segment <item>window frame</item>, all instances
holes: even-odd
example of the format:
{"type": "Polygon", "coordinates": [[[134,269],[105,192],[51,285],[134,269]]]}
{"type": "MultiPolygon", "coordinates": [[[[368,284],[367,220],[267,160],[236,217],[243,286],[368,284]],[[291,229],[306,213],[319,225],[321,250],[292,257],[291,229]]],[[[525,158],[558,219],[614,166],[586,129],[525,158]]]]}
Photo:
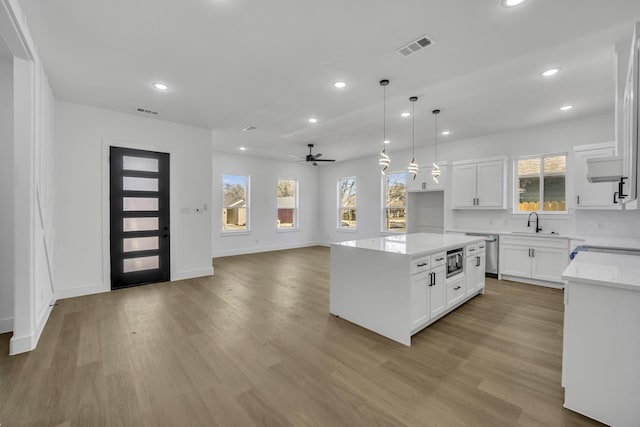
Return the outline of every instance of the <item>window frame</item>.
{"type": "MultiPolygon", "coordinates": [[[[407,234],[408,203],[407,174],[405,171],[399,170],[401,171],[393,171],[381,176],[381,199],[382,203],[381,218],[381,233],[387,235],[396,235],[407,234]],[[396,231],[386,228],[387,210],[391,209],[387,204],[387,178],[391,175],[404,175],[405,179],[405,203],[404,207],[405,213],[405,226],[403,231],[396,231]]],[[[397,205],[393,208],[399,208],[397,205]]]]}
{"type": "Polygon", "coordinates": [[[357,176],[349,176],[345,177],[338,178],[337,183],[336,193],[337,199],[337,220],[336,227],[337,231],[344,232],[357,232],[357,219],[354,227],[346,227],[342,226],[342,213],[343,209],[353,209],[357,216],[357,176]],[[349,206],[349,207],[342,205],[341,182],[348,180],[353,180],[355,189],[355,203],[353,207],[349,206]]]}
{"type": "Polygon", "coordinates": [[[512,183],[513,187],[512,192],[513,197],[512,206],[512,214],[518,216],[530,215],[531,212],[535,212],[540,215],[547,215],[566,216],[570,215],[569,204],[569,180],[570,160],[568,152],[559,152],[555,153],[546,153],[531,155],[515,156],[513,163],[513,178],[512,183]],[[564,184],[565,190],[565,210],[561,211],[552,211],[544,210],[544,158],[564,156],[565,160],[564,184]],[[539,189],[541,209],[533,211],[518,211],[519,196],[518,189],[518,161],[523,160],[536,159],[540,159],[539,189]]]}
{"type": "Polygon", "coordinates": [[[222,216],[220,222],[221,230],[221,234],[227,236],[236,235],[251,234],[251,214],[250,210],[251,202],[250,204],[251,174],[223,173],[221,177],[221,208],[220,212],[222,216]],[[233,208],[233,206],[224,206],[225,176],[242,177],[246,178],[246,186],[245,190],[246,200],[246,208],[245,206],[246,214],[246,229],[225,229],[224,216],[223,211],[226,209],[233,208]]]}
{"type": "Polygon", "coordinates": [[[299,217],[299,180],[296,178],[278,177],[276,184],[276,232],[295,232],[300,230],[299,217]],[[294,227],[282,228],[280,226],[278,216],[278,185],[281,180],[291,181],[295,181],[294,194],[293,221],[294,227]]]}

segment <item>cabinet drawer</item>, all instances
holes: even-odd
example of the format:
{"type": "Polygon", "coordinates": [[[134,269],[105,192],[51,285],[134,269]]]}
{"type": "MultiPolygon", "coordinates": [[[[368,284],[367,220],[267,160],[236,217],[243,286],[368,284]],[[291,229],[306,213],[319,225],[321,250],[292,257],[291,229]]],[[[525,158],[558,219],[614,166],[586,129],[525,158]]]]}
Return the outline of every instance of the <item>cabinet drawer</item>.
{"type": "Polygon", "coordinates": [[[430,264],[430,257],[427,255],[423,256],[418,256],[411,259],[411,274],[415,274],[429,270],[430,264]]]}
{"type": "Polygon", "coordinates": [[[445,252],[442,252],[431,255],[430,259],[431,267],[432,268],[445,264],[446,257],[446,253],[445,252]]]}
{"type": "Polygon", "coordinates": [[[464,298],[465,294],[465,277],[463,276],[460,278],[447,283],[447,309],[455,305],[460,302],[464,298]]]}
{"type": "Polygon", "coordinates": [[[477,244],[478,253],[484,253],[485,251],[486,246],[486,242],[484,241],[481,242],[477,244]]]}
{"type": "Polygon", "coordinates": [[[566,238],[545,237],[523,236],[517,236],[503,235],[501,237],[500,244],[519,245],[530,247],[542,247],[547,248],[568,249],[569,243],[566,238]]]}
{"type": "Polygon", "coordinates": [[[472,245],[467,245],[465,249],[465,254],[467,257],[470,256],[475,256],[478,251],[478,249],[477,244],[470,244],[472,245]]]}

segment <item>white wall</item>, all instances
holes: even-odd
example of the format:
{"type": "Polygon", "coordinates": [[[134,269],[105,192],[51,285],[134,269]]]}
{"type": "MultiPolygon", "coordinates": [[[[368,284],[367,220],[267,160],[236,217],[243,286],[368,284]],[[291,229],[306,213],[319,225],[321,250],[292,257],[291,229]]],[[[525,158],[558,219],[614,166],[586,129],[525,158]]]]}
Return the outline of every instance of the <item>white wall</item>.
{"type": "Polygon", "coordinates": [[[134,115],[119,113],[61,101],[56,103],[55,187],[57,196],[55,214],[56,233],[58,237],[55,260],[56,295],[60,298],[110,291],[108,225],[108,149],[110,145],[170,153],[171,275],[172,280],[203,276],[212,274],[211,257],[211,133],[207,130],[134,115]],[[195,214],[195,208],[200,208],[201,214],[195,214]]]}
{"type": "Polygon", "coordinates": [[[318,171],[319,167],[291,162],[276,161],[252,157],[248,155],[238,155],[213,152],[213,208],[212,212],[213,222],[212,236],[214,257],[308,246],[316,244],[320,241],[322,226],[318,210],[318,171]],[[238,234],[222,233],[222,174],[250,175],[250,232],[238,234]],[[299,231],[277,231],[276,225],[277,217],[276,191],[278,178],[298,179],[299,191],[299,231]]]}
{"type": "Polygon", "coordinates": [[[0,60],[0,200],[3,200],[0,204],[0,333],[8,332],[13,330],[14,294],[13,290],[14,284],[13,251],[14,247],[13,232],[13,175],[14,171],[13,160],[13,60],[0,60]]]}
{"type": "MultiPolygon", "coordinates": [[[[321,209],[324,229],[323,239],[330,241],[350,240],[381,235],[381,181],[376,154],[371,157],[336,163],[322,168],[320,178],[321,209]],[[336,180],[344,176],[356,176],[358,189],[357,206],[358,231],[354,233],[336,231],[336,180]]],[[[508,155],[508,206],[512,205],[513,177],[512,161],[514,156],[565,152],[570,153],[568,167],[571,168],[573,146],[614,140],[614,119],[612,113],[575,120],[566,121],[544,126],[464,140],[438,143],[438,161],[452,161],[508,155]]],[[[570,215],[562,216],[540,215],[544,230],[583,235],[640,236],[640,211],[575,211],[569,202],[570,215]]],[[[500,231],[526,228],[526,216],[513,214],[511,209],[480,211],[450,210],[450,193],[446,191],[444,197],[444,228],[451,228],[500,231]]],[[[431,205],[440,201],[411,196],[409,200],[409,225],[426,222],[414,219],[421,212],[433,211],[431,205]]],[[[411,151],[394,152],[392,148],[389,152],[392,161],[390,170],[404,170],[411,156],[411,151]]],[[[433,145],[416,148],[416,159],[421,166],[433,162],[433,145]]],[[[568,179],[568,201],[574,200],[572,179],[568,179]]],[[[450,173],[446,179],[450,189],[450,173]]],[[[379,148],[372,145],[372,152],[379,148]]]]}

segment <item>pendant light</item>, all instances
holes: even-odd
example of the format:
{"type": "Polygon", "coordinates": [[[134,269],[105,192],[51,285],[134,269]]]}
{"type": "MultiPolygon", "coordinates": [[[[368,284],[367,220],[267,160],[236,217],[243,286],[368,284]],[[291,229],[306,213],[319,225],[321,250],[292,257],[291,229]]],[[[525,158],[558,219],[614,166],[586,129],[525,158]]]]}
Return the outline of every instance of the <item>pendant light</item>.
{"type": "Polygon", "coordinates": [[[412,179],[415,180],[418,170],[418,165],[415,161],[415,103],[419,98],[414,96],[409,99],[412,104],[412,159],[409,163],[408,168],[408,173],[412,175],[412,179]]]}
{"type": "Polygon", "coordinates": [[[437,117],[440,112],[440,109],[435,109],[431,112],[434,114],[435,126],[435,134],[434,153],[434,157],[433,168],[431,172],[434,182],[438,184],[438,179],[441,175],[441,171],[437,163],[437,142],[438,134],[437,117]]]}
{"type": "Polygon", "coordinates": [[[383,148],[380,153],[379,164],[381,167],[381,174],[384,175],[390,164],[390,159],[386,152],[386,147],[385,145],[387,140],[386,137],[386,88],[389,84],[389,80],[384,79],[379,82],[383,89],[383,148]]]}

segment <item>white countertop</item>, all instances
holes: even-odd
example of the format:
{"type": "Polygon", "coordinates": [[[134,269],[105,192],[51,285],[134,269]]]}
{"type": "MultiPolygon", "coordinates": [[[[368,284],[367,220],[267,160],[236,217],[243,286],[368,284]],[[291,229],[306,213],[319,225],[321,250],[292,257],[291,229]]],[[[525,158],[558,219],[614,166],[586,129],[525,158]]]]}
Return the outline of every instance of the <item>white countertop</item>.
{"type": "Polygon", "coordinates": [[[562,276],[563,280],[574,281],[597,285],[640,291],[640,256],[603,253],[585,252],[579,252],[574,259],[565,270],[562,276]]]}
{"type": "Polygon", "coordinates": [[[446,234],[424,233],[413,233],[411,234],[386,236],[375,238],[333,243],[332,245],[380,251],[399,254],[413,255],[423,253],[436,252],[441,250],[445,250],[462,247],[468,244],[482,242],[484,238],[476,236],[467,236],[446,234]]]}
{"type": "Polygon", "coordinates": [[[585,238],[583,245],[595,248],[604,248],[626,250],[640,250],[640,238],[626,237],[619,237],[594,236],[585,238]]]}

